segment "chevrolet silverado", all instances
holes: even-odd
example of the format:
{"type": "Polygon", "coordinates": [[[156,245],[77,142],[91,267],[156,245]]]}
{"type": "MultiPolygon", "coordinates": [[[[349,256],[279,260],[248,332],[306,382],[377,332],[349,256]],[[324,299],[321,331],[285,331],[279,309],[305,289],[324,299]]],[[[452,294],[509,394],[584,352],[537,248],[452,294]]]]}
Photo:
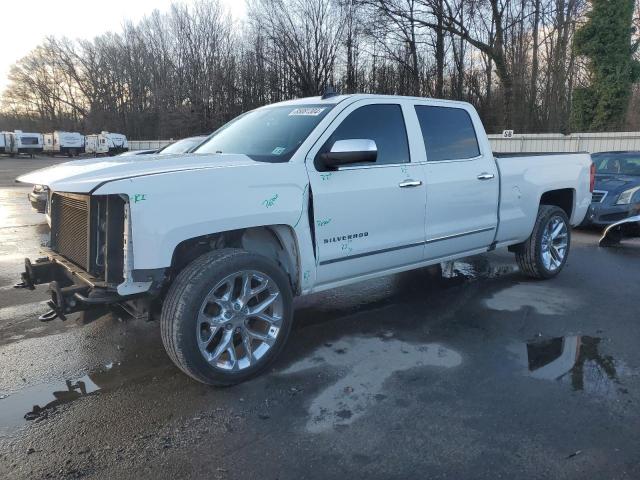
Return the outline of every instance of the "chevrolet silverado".
{"type": "Polygon", "coordinates": [[[105,305],[122,307],[141,317],[158,305],[162,337],[166,350],[178,367],[198,381],[221,386],[241,382],[263,371],[284,347],[292,325],[294,297],[501,248],[513,251],[521,271],[530,278],[549,279],[562,271],[570,250],[571,227],[581,223],[590,205],[595,172],[589,154],[494,155],[479,117],[472,106],[462,102],[391,96],[334,94],[267,105],[239,116],[209,136],[192,154],[76,160],[27,174],[17,180],[48,187],[47,213],[52,235],[42,257],[33,262],[26,260],[21,287],[49,283],[51,310],[42,321],[105,305]]]}

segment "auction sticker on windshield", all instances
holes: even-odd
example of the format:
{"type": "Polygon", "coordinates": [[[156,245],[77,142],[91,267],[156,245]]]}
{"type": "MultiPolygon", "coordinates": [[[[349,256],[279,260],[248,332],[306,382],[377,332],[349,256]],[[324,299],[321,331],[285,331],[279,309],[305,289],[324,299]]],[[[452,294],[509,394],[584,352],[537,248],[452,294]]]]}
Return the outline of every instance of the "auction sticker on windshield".
{"type": "Polygon", "coordinates": [[[316,116],[323,112],[326,109],[322,107],[309,107],[307,108],[297,108],[290,112],[289,115],[290,116],[300,115],[305,116],[316,116]]]}

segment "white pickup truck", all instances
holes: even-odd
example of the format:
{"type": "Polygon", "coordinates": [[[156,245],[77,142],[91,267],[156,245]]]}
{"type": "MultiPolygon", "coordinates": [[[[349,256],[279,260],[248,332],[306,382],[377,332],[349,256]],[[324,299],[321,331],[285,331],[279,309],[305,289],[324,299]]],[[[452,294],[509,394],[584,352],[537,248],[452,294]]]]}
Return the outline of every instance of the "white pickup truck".
{"type": "Polygon", "coordinates": [[[138,315],[147,314],[153,305],[161,306],[160,327],[168,355],[185,373],[202,382],[221,386],[241,382],[263,370],[283,348],[293,323],[293,297],[505,247],[514,252],[522,273],[535,278],[551,278],[562,270],[570,250],[571,226],[580,224],[591,202],[594,174],[589,154],[567,154],[494,156],[475,108],[466,103],[406,97],[369,95],[327,95],[273,104],[244,114],[214,132],[194,153],[174,156],[123,157],[74,161],[27,174],[18,181],[49,186],[48,212],[52,235],[45,256],[26,266],[21,287],[50,283],[52,311],[40,318],[46,320],[103,305],[119,305],[138,315]]]}

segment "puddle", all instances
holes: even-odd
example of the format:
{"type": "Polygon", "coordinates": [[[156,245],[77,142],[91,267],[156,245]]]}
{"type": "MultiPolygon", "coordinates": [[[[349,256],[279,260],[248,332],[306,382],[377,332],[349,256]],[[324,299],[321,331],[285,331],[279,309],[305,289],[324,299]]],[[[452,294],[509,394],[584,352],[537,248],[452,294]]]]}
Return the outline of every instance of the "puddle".
{"type": "Polygon", "coordinates": [[[514,344],[510,350],[517,355],[522,365],[526,367],[526,374],[532,378],[556,381],[569,384],[574,391],[583,391],[588,394],[611,397],[621,393],[626,393],[619,380],[620,375],[625,372],[626,368],[622,362],[616,361],[609,355],[602,355],[599,350],[602,339],[597,337],[583,336],[566,336],[540,339],[523,344],[514,344]]]}
{"type": "Polygon", "coordinates": [[[519,270],[514,263],[506,263],[503,259],[492,256],[479,255],[460,261],[453,261],[392,275],[385,276],[343,287],[296,298],[296,326],[324,323],[334,319],[345,317],[391,305],[397,305],[423,301],[428,298],[442,298],[451,289],[451,294],[458,298],[453,289],[468,282],[511,274],[519,270]]]}
{"type": "Polygon", "coordinates": [[[96,370],[76,378],[65,380],[56,380],[29,386],[11,393],[0,392],[0,436],[8,435],[31,422],[37,422],[47,419],[50,415],[54,414],[59,406],[73,402],[83,397],[99,391],[110,391],[122,386],[154,378],[169,364],[155,364],[151,366],[145,362],[136,361],[127,363],[108,361],[96,370]]]}
{"type": "Polygon", "coordinates": [[[518,271],[518,267],[514,264],[496,264],[492,262],[487,258],[483,256],[477,256],[470,259],[445,262],[441,264],[442,279],[460,278],[468,280],[477,279],[497,278],[501,276],[511,274],[518,271]]]}
{"type": "Polygon", "coordinates": [[[25,388],[13,394],[0,394],[0,434],[6,434],[32,420],[36,421],[47,418],[60,405],[71,402],[101,389],[89,376],[85,375],[77,380],[54,383],[47,383],[25,388]]]}
{"type": "Polygon", "coordinates": [[[325,389],[314,399],[309,407],[309,419],[305,428],[310,432],[318,433],[349,424],[365,414],[368,409],[386,397],[382,394],[383,384],[393,373],[417,367],[434,367],[451,368],[461,364],[462,358],[457,352],[436,343],[422,344],[412,344],[397,340],[383,333],[383,338],[373,337],[358,337],[343,339],[331,344],[326,344],[313,352],[311,356],[294,364],[280,374],[289,374],[329,366],[340,369],[342,373],[339,380],[325,389]]]}
{"type": "Polygon", "coordinates": [[[515,312],[527,306],[532,308],[542,315],[558,315],[565,314],[579,307],[581,302],[576,298],[577,294],[566,289],[560,288],[556,286],[547,286],[534,283],[522,283],[510,287],[495,293],[491,298],[485,300],[485,305],[489,308],[494,310],[515,312]]]}

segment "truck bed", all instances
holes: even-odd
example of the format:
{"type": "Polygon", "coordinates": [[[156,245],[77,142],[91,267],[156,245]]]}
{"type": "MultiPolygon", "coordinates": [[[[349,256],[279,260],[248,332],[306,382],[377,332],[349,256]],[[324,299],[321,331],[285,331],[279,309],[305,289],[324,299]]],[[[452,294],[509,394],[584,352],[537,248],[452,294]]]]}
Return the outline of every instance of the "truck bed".
{"type": "Polygon", "coordinates": [[[591,159],[589,153],[536,153],[512,153],[494,154],[500,174],[500,190],[499,223],[496,241],[497,246],[518,243],[525,240],[532,231],[540,201],[545,192],[553,190],[566,190],[572,197],[572,212],[570,220],[572,226],[578,225],[583,220],[591,201],[591,195],[589,191],[591,159]]]}

